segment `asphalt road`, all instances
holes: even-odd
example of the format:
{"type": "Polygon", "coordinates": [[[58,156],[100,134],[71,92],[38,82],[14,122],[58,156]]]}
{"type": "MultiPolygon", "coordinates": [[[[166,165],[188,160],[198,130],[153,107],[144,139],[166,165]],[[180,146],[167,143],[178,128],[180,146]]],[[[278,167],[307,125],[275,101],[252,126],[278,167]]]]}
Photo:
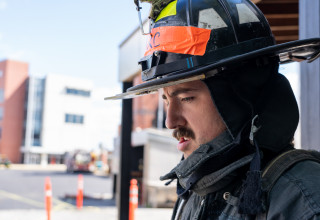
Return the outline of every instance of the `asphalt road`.
{"type": "MultiPolygon", "coordinates": [[[[48,171],[22,170],[0,169],[0,210],[17,209],[44,209],[45,193],[44,195],[45,181],[45,177],[50,177],[52,185],[52,190],[53,210],[75,209],[75,198],[77,191],[78,173],[72,174],[68,174],[63,171],[48,171]]],[[[115,206],[115,201],[111,199],[112,185],[112,178],[104,176],[96,176],[92,174],[83,173],[84,187],[84,198],[83,205],[87,208],[104,208],[110,206],[115,206]]]]}

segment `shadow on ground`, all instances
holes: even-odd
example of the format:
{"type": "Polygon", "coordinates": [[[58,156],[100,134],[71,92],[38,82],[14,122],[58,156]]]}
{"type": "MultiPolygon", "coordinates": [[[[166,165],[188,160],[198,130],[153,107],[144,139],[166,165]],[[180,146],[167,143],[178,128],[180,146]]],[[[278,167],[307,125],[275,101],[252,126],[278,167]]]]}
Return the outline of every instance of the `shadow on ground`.
{"type": "MultiPolygon", "coordinates": [[[[94,198],[92,198],[84,197],[83,202],[83,207],[88,206],[104,207],[111,206],[115,206],[115,200],[113,199],[94,198]]],[[[75,206],[76,206],[76,198],[71,196],[65,196],[64,198],[60,198],[61,201],[71,204],[75,206]]]]}

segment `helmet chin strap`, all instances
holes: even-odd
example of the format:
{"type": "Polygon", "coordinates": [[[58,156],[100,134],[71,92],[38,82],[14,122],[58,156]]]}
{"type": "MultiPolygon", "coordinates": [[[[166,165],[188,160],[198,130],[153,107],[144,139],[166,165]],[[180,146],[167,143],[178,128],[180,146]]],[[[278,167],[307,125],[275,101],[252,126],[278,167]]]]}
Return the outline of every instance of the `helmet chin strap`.
{"type": "Polygon", "coordinates": [[[250,142],[255,148],[256,151],[252,160],[250,164],[250,169],[247,173],[247,177],[243,185],[242,191],[240,197],[239,209],[239,213],[244,214],[255,215],[260,213],[264,211],[265,209],[262,199],[261,168],[261,161],[260,150],[258,145],[254,138],[255,134],[260,128],[262,126],[257,126],[258,114],[252,120],[250,134],[249,138],[250,142]]]}
{"type": "Polygon", "coordinates": [[[254,145],[254,136],[257,131],[261,128],[261,126],[257,127],[255,124],[258,119],[259,116],[257,114],[252,120],[250,133],[249,138],[251,144],[254,145]]]}

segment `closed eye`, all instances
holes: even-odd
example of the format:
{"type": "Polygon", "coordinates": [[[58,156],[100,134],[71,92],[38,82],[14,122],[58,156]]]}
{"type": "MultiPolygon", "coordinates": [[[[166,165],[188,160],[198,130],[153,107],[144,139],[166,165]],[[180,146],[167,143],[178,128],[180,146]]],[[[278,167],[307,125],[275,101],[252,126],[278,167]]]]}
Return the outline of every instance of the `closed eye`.
{"type": "Polygon", "coordinates": [[[186,98],[181,98],[181,101],[186,102],[190,102],[195,99],[193,98],[195,97],[184,97],[186,98]]]}

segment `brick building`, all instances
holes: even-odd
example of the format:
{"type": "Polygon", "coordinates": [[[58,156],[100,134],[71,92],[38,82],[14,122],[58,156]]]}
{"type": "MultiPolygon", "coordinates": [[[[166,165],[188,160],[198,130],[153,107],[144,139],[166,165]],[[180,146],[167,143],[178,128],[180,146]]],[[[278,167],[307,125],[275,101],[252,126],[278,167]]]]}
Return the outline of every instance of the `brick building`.
{"type": "MultiPolygon", "coordinates": [[[[157,119],[158,98],[158,94],[151,94],[147,96],[138,97],[133,100],[133,130],[137,130],[144,129],[152,127],[157,127],[156,119],[157,119]]],[[[136,85],[141,84],[142,80],[140,75],[136,76],[135,77],[133,81],[135,86],[136,85]]]]}
{"type": "Polygon", "coordinates": [[[0,63],[0,154],[6,156],[11,162],[16,163],[21,162],[21,155],[20,150],[23,134],[24,113],[25,87],[26,81],[28,77],[28,65],[27,63],[10,60],[6,60],[1,62],[0,63]]]}

